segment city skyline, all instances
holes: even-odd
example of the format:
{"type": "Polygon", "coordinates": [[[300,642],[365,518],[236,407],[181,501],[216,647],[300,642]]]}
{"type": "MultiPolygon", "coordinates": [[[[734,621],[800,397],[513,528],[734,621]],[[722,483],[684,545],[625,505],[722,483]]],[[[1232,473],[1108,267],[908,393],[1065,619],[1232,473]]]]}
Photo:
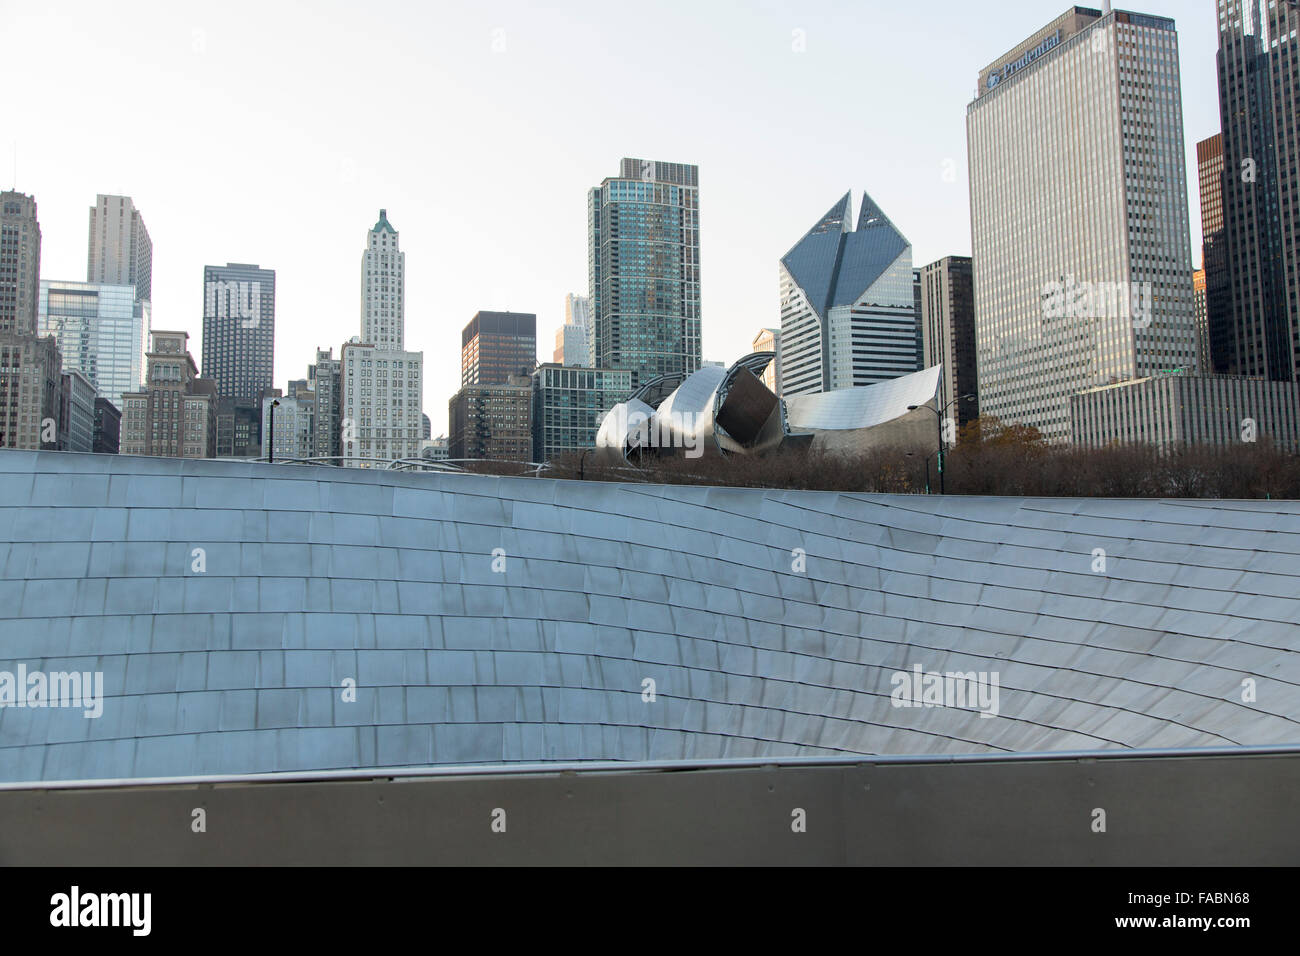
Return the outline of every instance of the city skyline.
{"type": "MultiPolygon", "coordinates": [[[[43,279],[76,280],[85,274],[85,209],[98,193],[131,196],[148,221],[155,245],[154,322],[199,336],[198,271],[212,262],[257,262],[278,272],[275,385],[280,388],[316,354],[355,335],[355,229],[383,206],[401,221],[409,260],[407,348],[428,353],[423,405],[433,411],[435,433],[445,431],[445,403],[459,382],[451,337],[479,310],[535,312],[544,331],[561,325],[565,293],[586,293],[585,192],[623,156],[657,156],[700,166],[703,359],[733,359],[746,351],[756,328],[778,323],[778,261],[828,192],[867,189],[913,243],[916,265],[971,251],[964,118],[978,70],[1069,6],[1020,2],[994,16],[953,3],[941,32],[886,4],[849,14],[830,4],[767,4],[741,20],[733,9],[692,11],[692,32],[640,24],[636,44],[623,38],[628,14],[578,2],[546,16],[511,3],[485,12],[459,5],[390,17],[349,12],[347,28],[270,10],[263,34],[237,40],[238,4],[228,19],[202,23],[166,7],[131,17],[86,7],[84,34],[59,34],[61,43],[137,50],[126,71],[155,91],[157,108],[211,101],[214,110],[190,110],[148,151],[114,129],[94,167],[72,161],[34,135],[18,141],[17,186],[42,204],[43,279]],[[693,101],[687,116],[628,109],[625,90],[660,76],[664,45],[703,67],[669,88],[693,101]],[[412,116],[405,100],[371,102],[358,92],[376,49],[400,85],[434,91],[412,116]],[[632,82],[592,92],[582,70],[554,70],[556,49],[591,46],[590,70],[615,57],[632,82]],[[858,122],[845,120],[860,100],[842,95],[846,57],[864,32],[880,29],[898,40],[869,63],[855,63],[855,89],[868,91],[858,122]],[[201,154],[215,115],[226,115],[251,138],[277,142],[275,152],[201,154]],[[495,195],[530,222],[546,222],[547,240],[539,244],[481,214],[495,195]],[[369,157],[371,109],[391,139],[383,164],[369,157]],[[576,153],[570,131],[578,116],[593,130],[576,153]],[[773,145],[798,115],[798,146],[773,145]],[[309,85],[299,79],[328,61],[332,70],[309,85]],[[477,77],[471,89],[448,79],[456,72],[477,77]],[[914,84],[910,96],[885,95],[901,82],[914,84]],[[264,96],[268,86],[284,94],[272,110],[264,96]],[[882,149],[879,129],[900,127],[882,149]],[[400,108],[404,124],[386,122],[400,108]]],[[[1184,161],[1195,170],[1194,143],[1218,130],[1215,4],[1154,1],[1124,6],[1175,18],[1179,29],[1185,118],[1184,161]]],[[[40,130],[52,115],[78,108],[79,85],[52,77],[35,97],[17,104],[14,128],[40,130]]],[[[33,56],[58,23],[40,12],[21,12],[12,19],[38,42],[14,52],[16,62],[33,56]]],[[[1191,199],[1192,235],[1199,234],[1199,203],[1191,199]]]]}

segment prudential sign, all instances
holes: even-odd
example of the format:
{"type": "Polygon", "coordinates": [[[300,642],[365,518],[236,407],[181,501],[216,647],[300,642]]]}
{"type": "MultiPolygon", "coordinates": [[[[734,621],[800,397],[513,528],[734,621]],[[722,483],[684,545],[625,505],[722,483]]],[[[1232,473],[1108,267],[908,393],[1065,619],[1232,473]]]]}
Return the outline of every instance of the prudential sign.
{"type": "Polygon", "coordinates": [[[1057,48],[1061,41],[1061,33],[1059,29],[1055,34],[1046,38],[1036,47],[1023,54],[1020,58],[992,71],[987,78],[987,88],[991,90],[1039,58],[1057,48]]]}

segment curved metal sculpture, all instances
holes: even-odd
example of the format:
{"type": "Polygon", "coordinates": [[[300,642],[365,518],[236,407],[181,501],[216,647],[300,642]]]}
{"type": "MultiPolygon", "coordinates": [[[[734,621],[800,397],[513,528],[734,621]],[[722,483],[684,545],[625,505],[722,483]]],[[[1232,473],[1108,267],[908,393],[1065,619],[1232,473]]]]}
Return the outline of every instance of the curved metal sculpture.
{"type": "Polygon", "coordinates": [[[689,375],[663,375],[639,387],[628,400],[609,410],[597,431],[595,461],[607,467],[625,464],[633,454],[747,455],[774,450],[790,439],[834,451],[860,453],[885,444],[912,444],[932,448],[932,420],[910,409],[935,403],[941,383],[941,366],[870,386],[778,398],[758,378],[775,357],[774,351],[750,353],[727,369],[708,365],[689,375]]]}
{"type": "Polygon", "coordinates": [[[1300,733],[1300,502],[1009,499],[873,495],[569,481],[3,450],[0,480],[0,703],[0,780],[31,781],[572,760],[661,760],[1292,744],[1300,733]],[[13,706],[19,672],[102,674],[102,716],[88,720],[80,707],[13,706]],[[993,698],[947,699],[947,675],[982,676],[993,698]]]}

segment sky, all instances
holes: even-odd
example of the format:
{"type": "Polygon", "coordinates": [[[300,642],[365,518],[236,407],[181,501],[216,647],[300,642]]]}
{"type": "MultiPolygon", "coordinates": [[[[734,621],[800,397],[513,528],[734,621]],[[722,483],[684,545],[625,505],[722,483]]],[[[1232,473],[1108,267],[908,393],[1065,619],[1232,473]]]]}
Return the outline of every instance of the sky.
{"type": "MultiPolygon", "coordinates": [[[[912,244],[915,265],[971,252],[964,120],[979,71],[1069,7],[1054,0],[887,2],[883,0],[663,0],[653,3],[499,0],[412,2],[106,2],[0,1],[5,74],[0,178],[37,199],[43,236],[41,278],[84,281],[89,208],[99,193],[132,196],[153,240],[153,327],[189,331],[196,361],[201,360],[203,265],[250,262],[277,270],[275,386],[305,375],[318,347],[335,349],[360,330],[360,258],[381,206],[399,233],[407,264],[406,348],[425,352],[424,408],[437,435],[446,431],[447,401],[460,385],[460,331],[477,310],[536,312],[540,360],[549,361],[567,292],[587,293],[586,190],[617,174],[622,156],[699,165],[703,359],[729,361],[746,353],[758,328],[779,325],[778,260],[848,190],[868,192],[912,244]]],[[[1119,8],[1172,17],[1178,22],[1194,260],[1200,262],[1194,143],[1218,131],[1216,0],[1146,0],[1119,8]]]]}

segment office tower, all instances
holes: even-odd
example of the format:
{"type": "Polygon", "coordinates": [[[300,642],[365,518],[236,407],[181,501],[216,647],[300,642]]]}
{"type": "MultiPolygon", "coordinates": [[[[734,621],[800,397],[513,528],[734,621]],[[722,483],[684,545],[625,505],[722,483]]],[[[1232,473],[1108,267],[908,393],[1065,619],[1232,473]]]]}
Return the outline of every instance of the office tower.
{"type": "Polygon", "coordinates": [[[594,367],[632,370],[634,386],[663,374],[695,372],[700,366],[700,280],[698,166],[623,158],[618,176],[607,178],[588,195],[589,289],[594,328],[594,367]]]}
{"type": "Polygon", "coordinates": [[[422,430],[423,353],[404,351],[404,256],[399,247],[399,236],[381,208],[378,220],[368,233],[362,259],[361,334],[342,347],[340,361],[341,454],[347,467],[372,467],[385,461],[418,457],[422,430]]]}
{"type": "Polygon", "coordinates": [[[532,424],[533,390],[530,375],[511,375],[506,383],[486,385],[466,385],[449,400],[449,457],[453,459],[484,459],[529,462],[533,451],[532,424]]]}
{"type": "Polygon", "coordinates": [[[130,197],[99,194],[89,213],[88,261],[86,283],[102,285],[133,286],[135,300],[151,301],[152,243],[142,217],[130,197]]]}
{"type": "Polygon", "coordinates": [[[61,361],[54,338],[6,332],[0,332],[0,448],[30,449],[57,448],[61,393],[61,361]]]}
{"type": "Polygon", "coordinates": [[[462,331],[462,386],[505,384],[511,376],[530,375],[537,366],[536,329],[536,315],[528,313],[478,312],[462,331]]]}
{"type": "Polygon", "coordinates": [[[421,440],[427,440],[431,439],[431,418],[425,413],[421,413],[421,440]]]}
{"type": "Polygon", "coordinates": [[[1075,7],[980,71],[976,98],[967,112],[978,377],[981,412],[1007,422],[1036,426],[1049,441],[1069,441],[1071,429],[1070,396],[1087,388],[1145,377],[1164,369],[1196,369],[1197,358],[1192,295],[1192,270],[1177,36],[1172,19],[1075,7]]]}
{"type": "Polygon", "coordinates": [[[856,231],[852,229],[851,193],[846,193],[780,261],[782,387],[785,395],[820,392],[878,383],[917,371],[915,298],[910,244],[866,193],[863,197],[856,231]]]}
{"type": "Polygon", "coordinates": [[[261,454],[266,457],[274,456],[275,460],[295,460],[300,461],[314,457],[315,439],[315,399],[307,388],[295,389],[292,382],[286,396],[264,396],[262,402],[262,447],[261,454]]]}
{"type": "Polygon", "coordinates": [[[781,337],[780,329],[772,328],[763,328],[758,332],[753,340],[751,347],[753,352],[772,352],[776,355],[759,378],[772,393],[778,396],[782,395],[782,385],[780,375],[781,351],[780,343],[781,337]]]}
{"type": "Polygon", "coordinates": [[[1199,313],[1197,317],[1202,371],[1208,373],[1229,373],[1233,367],[1232,344],[1232,304],[1226,226],[1224,215],[1224,162],[1222,133],[1197,143],[1199,195],[1202,225],[1201,248],[1204,302],[1204,321],[1199,313]]]}
{"type": "MultiPolygon", "coordinates": [[[[313,458],[338,458],[341,454],[340,448],[341,426],[341,360],[332,358],[332,349],[322,350],[317,348],[315,365],[309,366],[308,377],[311,383],[315,402],[313,417],[314,425],[313,458]]],[[[341,462],[333,461],[336,466],[341,462]]]]}
{"type": "Polygon", "coordinates": [[[540,365],[532,375],[533,403],[532,423],[533,433],[532,462],[547,462],[562,454],[594,448],[597,430],[604,415],[615,405],[627,399],[632,387],[630,370],[595,369],[548,363],[540,365]]]}
{"type": "Polygon", "coordinates": [[[1197,345],[1200,368],[1205,369],[1210,368],[1210,356],[1209,319],[1206,290],[1206,270],[1198,269],[1193,274],[1193,299],[1196,329],[1197,345]]]}
{"type": "Polygon", "coordinates": [[[188,332],[153,330],[151,334],[151,347],[146,357],[146,382],[143,390],[123,394],[121,454],[165,457],[198,458],[214,457],[216,436],[215,419],[217,392],[214,381],[199,378],[197,366],[188,350],[188,332]]]}
{"type": "Polygon", "coordinates": [[[272,387],[275,317],[275,271],[252,264],[229,263],[225,266],[206,266],[204,270],[204,300],[202,350],[203,376],[215,382],[220,396],[254,403],[260,408],[261,391],[272,387]]]}
{"type": "Polygon", "coordinates": [[[1300,452],[1300,382],[1274,382],[1262,378],[1222,375],[1172,373],[1091,389],[1072,396],[1072,440],[1077,444],[1096,447],[1130,443],[1153,445],[1165,451],[1183,445],[1240,446],[1244,443],[1269,441],[1286,452],[1300,452]]]}
{"type": "Polygon", "coordinates": [[[355,467],[370,467],[378,464],[374,459],[385,460],[418,457],[421,438],[422,353],[382,351],[364,343],[350,342],[343,345],[341,356],[341,379],[343,383],[342,436],[344,465],[355,467]]]}
{"type": "Polygon", "coordinates": [[[56,448],[61,396],[61,359],[53,337],[38,337],[38,311],[41,234],[34,197],[12,191],[0,192],[0,447],[28,449],[56,448]]]}
{"type": "MultiPolygon", "coordinates": [[[[565,297],[565,328],[572,326],[581,329],[581,343],[575,343],[573,347],[574,351],[564,359],[565,364],[594,368],[596,364],[596,341],[594,313],[590,297],[571,293],[565,297]],[[578,351],[583,345],[586,350],[585,355],[578,351]]],[[[576,338],[580,333],[574,333],[576,338]]]]}
{"type": "Polygon", "coordinates": [[[921,370],[924,351],[924,340],[922,324],[921,284],[922,280],[920,268],[913,268],[913,290],[915,330],[916,370],[921,370]]]}
{"type": "Polygon", "coordinates": [[[123,393],[139,390],[144,381],[145,359],[150,321],[150,303],[137,298],[133,286],[41,280],[38,319],[41,333],[55,336],[65,369],[75,369],[91,381],[98,393],[119,407],[123,393]]]}
{"type": "Polygon", "coordinates": [[[404,351],[404,323],[405,255],[399,249],[398,233],[387,220],[386,209],[381,209],[378,220],[369,233],[361,264],[361,341],[384,351],[404,351]]]}
{"type": "Polygon", "coordinates": [[[555,363],[572,367],[593,367],[594,339],[592,335],[590,300],[586,297],[567,294],[565,302],[565,322],[557,331],[553,359],[555,363]]]}
{"type": "Polygon", "coordinates": [[[0,192],[0,331],[32,336],[38,334],[39,271],[41,250],[41,232],[37,216],[37,205],[34,197],[11,191],[0,192]]]}
{"type": "Polygon", "coordinates": [[[57,443],[60,450],[89,453],[93,451],[94,444],[96,413],[96,391],[92,382],[80,371],[64,369],[61,375],[61,401],[57,443]]]}
{"type": "Polygon", "coordinates": [[[959,429],[979,417],[979,402],[962,400],[964,395],[978,394],[974,306],[972,282],[972,261],[969,257],[949,256],[920,269],[921,321],[923,340],[922,368],[943,367],[940,407],[959,429]]]}
{"type": "Polygon", "coordinates": [[[1219,0],[1219,49],[1217,57],[1223,157],[1223,216],[1227,244],[1229,321],[1217,323],[1211,309],[1211,347],[1217,365],[1234,374],[1263,376],[1276,381],[1295,380],[1300,373],[1300,168],[1300,123],[1300,7],[1295,0],[1219,0]]]}
{"type": "Polygon", "coordinates": [[[94,430],[92,451],[96,453],[118,454],[120,450],[121,410],[103,396],[96,396],[94,404],[94,430]]]}

